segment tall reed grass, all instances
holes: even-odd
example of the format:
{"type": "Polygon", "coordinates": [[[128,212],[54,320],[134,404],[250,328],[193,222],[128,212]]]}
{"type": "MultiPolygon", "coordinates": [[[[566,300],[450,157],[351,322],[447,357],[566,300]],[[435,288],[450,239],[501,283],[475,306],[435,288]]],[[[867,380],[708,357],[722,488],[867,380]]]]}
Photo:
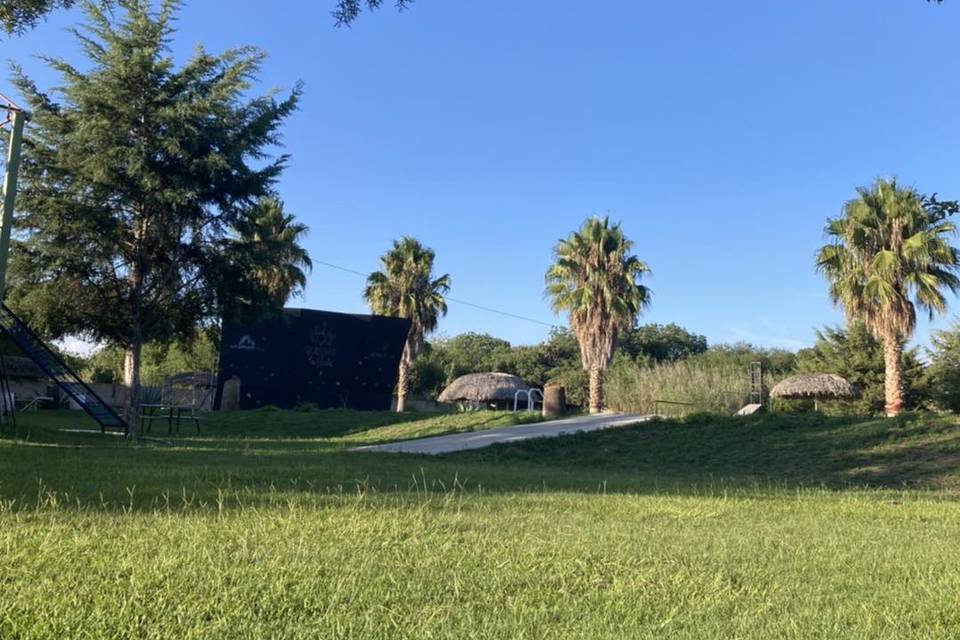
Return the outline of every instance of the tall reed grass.
{"type": "MultiPolygon", "coordinates": [[[[611,410],[674,416],[703,412],[733,414],[749,401],[750,381],[748,369],[736,364],[707,364],[685,361],[650,366],[629,362],[620,362],[611,368],[606,385],[606,404],[611,410]]],[[[774,383],[765,375],[765,384],[768,388],[774,383]]]]}

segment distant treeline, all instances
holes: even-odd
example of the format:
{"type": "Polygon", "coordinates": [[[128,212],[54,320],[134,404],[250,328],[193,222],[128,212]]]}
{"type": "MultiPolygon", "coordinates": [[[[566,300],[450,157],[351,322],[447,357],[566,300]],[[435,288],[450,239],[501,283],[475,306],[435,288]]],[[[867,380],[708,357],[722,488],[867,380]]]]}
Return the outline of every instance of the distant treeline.
{"type": "MultiPolygon", "coordinates": [[[[650,412],[654,399],[691,403],[696,411],[732,412],[747,402],[749,391],[749,367],[752,362],[762,362],[767,392],[779,380],[794,373],[837,373],[862,389],[861,399],[851,402],[821,402],[820,409],[831,414],[879,414],[884,410],[884,363],[882,346],[860,322],[847,328],[827,327],[818,332],[814,346],[796,351],[742,343],[709,345],[706,337],[674,324],[644,324],[622,335],[608,376],[607,405],[614,410],[650,412]]],[[[583,405],[587,397],[588,378],[582,367],[577,340],[569,330],[556,327],[545,342],[531,346],[513,346],[507,341],[487,334],[469,333],[431,341],[413,368],[412,389],[415,397],[434,398],[454,378],[472,372],[497,371],[514,374],[537,386],[556,381],[566,387],[570,402],[583,405]]],[[[919,348],[906,349],[903,354],[905,395],[908,409],[960,409],[960,369],[960,327],[937,333],[925,360],[919,348]]],[[[774,409],[800,411],[813,409],[810,402],[773,402],[774,409]]]]}

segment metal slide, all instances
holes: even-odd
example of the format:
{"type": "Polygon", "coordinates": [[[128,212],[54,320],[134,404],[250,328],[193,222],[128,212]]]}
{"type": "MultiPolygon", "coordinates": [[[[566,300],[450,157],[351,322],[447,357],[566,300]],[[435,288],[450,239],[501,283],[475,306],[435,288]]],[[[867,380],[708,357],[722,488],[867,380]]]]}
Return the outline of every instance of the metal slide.
{"type": "Polygon", "coordinates": [[[4,304],[0,303],[0,330],[14,341],[27,357],[33,361],[100,425],[102,431],[129,433],[128,424],[85,383],[80,379],[58,355],[46,346],[40,337],[34,332],[4,304]]]}

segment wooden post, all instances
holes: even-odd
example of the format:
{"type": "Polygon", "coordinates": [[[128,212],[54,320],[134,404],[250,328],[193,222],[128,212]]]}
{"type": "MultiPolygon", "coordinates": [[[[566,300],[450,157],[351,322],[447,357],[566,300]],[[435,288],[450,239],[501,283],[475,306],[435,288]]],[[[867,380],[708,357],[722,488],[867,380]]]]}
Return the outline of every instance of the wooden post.
{"type": "Polygon", "coordinates": [[[20,162],[20,153],[24,126],[28,116],[23,110],[7,107],[11,115],[12,129],[7,158],[7,164],[3,184],[2,212],[0,212],[0,302],[3,298],[5,293],[7,268],[17,182],[20,162]]]}
{"type": "Polygon", "coordinates": [[[544,393],[542,413],[543,417],[549,419],[557,418],[563,415],[566,409],[566,405],[565,388],[561,385],[547,385],[544,389],[544,393]]]}

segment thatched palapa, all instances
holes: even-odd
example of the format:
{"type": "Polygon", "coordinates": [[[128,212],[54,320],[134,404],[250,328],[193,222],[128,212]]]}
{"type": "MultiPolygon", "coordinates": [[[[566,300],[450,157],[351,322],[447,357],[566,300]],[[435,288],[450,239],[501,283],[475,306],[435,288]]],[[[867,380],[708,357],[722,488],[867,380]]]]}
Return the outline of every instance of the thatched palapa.
{"type": "Polygon", "coordinates": [[[836,399],[843,400],[855,399],[859,395],[857,388],[839,375],[831,374],[799,374],[785,379],[773,387],[771,391],[771,396],[776,398],[789,399],[828,400],[836,399]]]}
{"type": "Polygon", "coordinates": [[[476,373],[464,375],[456,379],[445,388],[438,398],[439,402],[502,403],[508,401],[512,403],[517,391],[529,391],[532,387],[522,379],[514,375],[503,373],[476,373]]]}

